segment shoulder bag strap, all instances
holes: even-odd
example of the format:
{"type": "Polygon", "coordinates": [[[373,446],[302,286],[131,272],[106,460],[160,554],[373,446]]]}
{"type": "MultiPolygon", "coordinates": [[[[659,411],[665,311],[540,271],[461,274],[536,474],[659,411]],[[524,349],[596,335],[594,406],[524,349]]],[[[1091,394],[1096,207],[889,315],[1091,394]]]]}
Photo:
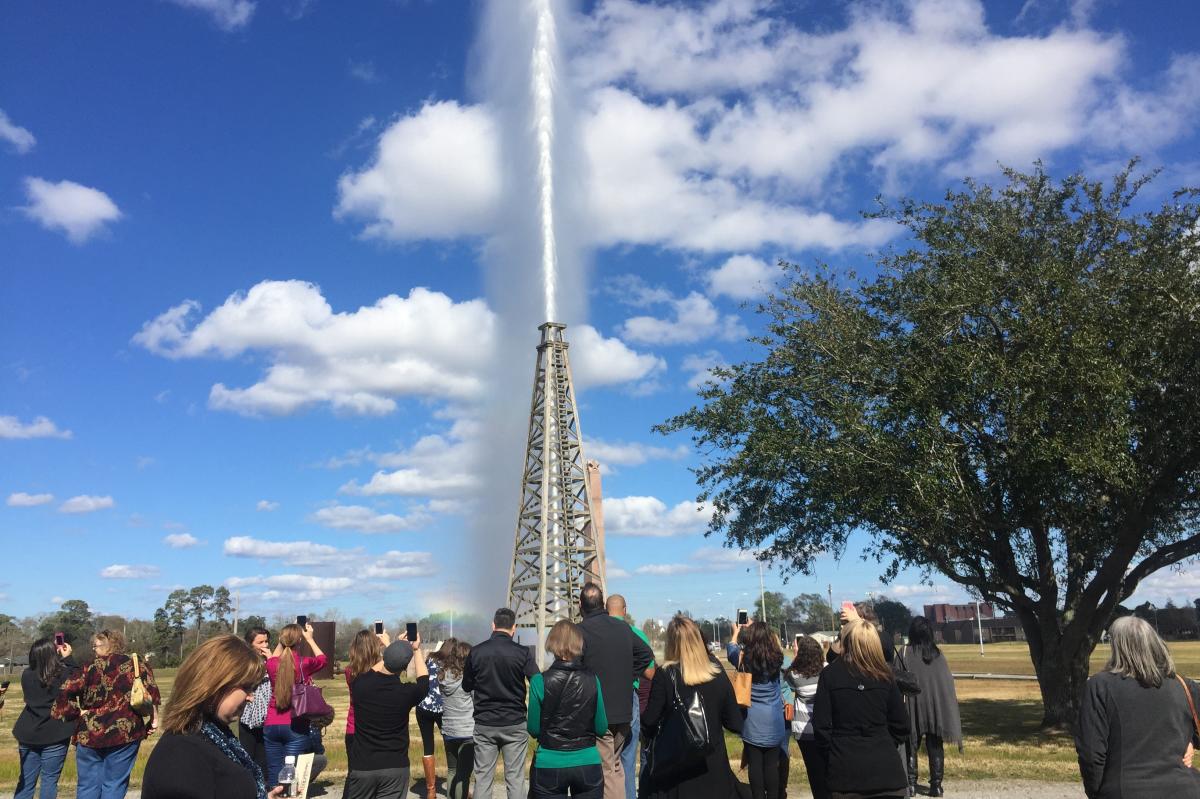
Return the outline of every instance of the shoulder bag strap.
{"type": "Polygon", "coordinates": [[[1200,738],[1200,718],[1198,718],[1196,709],[1191,690],[1188,687],[1187,683],[1181,675],[1176,674],[1176,678],[1185,692],[1185,696],[1187,701],[1193,722],[1194,728],[1198,738],[1200,738]]]}

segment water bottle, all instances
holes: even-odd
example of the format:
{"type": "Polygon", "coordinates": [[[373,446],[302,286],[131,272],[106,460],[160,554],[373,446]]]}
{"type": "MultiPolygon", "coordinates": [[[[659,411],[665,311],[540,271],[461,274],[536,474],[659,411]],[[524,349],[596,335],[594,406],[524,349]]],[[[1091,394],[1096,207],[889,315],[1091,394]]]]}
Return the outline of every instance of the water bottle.
{"type": "Polygon", "coordinates": [[[284,764],[279,773],[277,783],[285,787],[284,796],[291,797],[295,796],[294,791],[294,785],[296,777],[295,764],[296,756],[286,756],[284,764]]]}

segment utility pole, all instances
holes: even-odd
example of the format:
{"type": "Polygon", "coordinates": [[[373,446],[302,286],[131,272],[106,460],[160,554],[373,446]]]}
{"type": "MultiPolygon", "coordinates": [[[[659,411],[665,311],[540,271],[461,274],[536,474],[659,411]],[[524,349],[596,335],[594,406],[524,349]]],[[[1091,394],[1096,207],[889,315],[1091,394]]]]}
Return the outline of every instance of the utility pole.
{"type": "Polygon", "coordinates": [[[827,585],[828,598],[829,606],[831,610],[831,631],[837,631],[839,627],[837,623],[837,615],[833,605],[832,592],[832,588],[831,583],[827,585]]]}
{"type": "Polygon", "coordinates": [[[980,658],[984,657],[984,648],[983,639],[982,622],[980,612],[980,605],[979,601],[975,601],[975,610],[978,629],[980,653],[980,658]]]}
{"type": "Polygon", "coordinates": [[[235,607],[233,625],[233,633],[236,637],[238,633],[240,610],[240,589],[235,590],[235,607]]]}
{"type": "Polygon", "coordinates": [[[762,619],[764,623],[769,623],[767,613],[765,597],[764,568],[761,559],[759,562],[760,588],[760,600],[762,604],[762,619]]]}

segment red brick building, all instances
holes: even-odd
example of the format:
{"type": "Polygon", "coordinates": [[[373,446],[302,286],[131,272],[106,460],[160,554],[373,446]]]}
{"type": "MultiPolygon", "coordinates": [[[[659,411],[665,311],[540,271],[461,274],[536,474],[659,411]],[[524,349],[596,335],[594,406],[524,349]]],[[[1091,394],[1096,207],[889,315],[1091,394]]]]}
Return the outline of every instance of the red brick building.
{"type": "MultiPolygon", "coordinates": [[[[925,604],[923,616],[935,625],[951,622],[976,619],[976,607],[975,603],[965,604],[925,604]]],[[[994,608],[991,604],[982,602],[978,604],[979,612],[979,618],[985,620],[995,618],[994,608]]]]}

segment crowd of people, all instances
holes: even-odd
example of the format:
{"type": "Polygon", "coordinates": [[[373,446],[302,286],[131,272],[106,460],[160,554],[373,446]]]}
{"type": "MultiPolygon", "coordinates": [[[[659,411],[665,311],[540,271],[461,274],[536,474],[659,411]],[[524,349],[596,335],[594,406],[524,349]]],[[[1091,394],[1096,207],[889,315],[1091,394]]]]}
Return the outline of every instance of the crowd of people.
{"type": "MultiPolygon", "coordinates": [[[[828,648],[803,634],[791,641],[789,664],[778,636],[761,620],[738,625],[725,651],[730,675],[694,621],[680,614],[667,625],[663,660],[658,663],[644,635],[627,622],[626,600],[588,583],[579,594],[580,622],[558,621],[545,639],[550,665],[540,671],[530,648],[515,641],[516,614],[505,607],[494,613],[491,637],[473,646],[452,637],[427,654],[420,638],[368,630],[356,633],[344,673],[351,700],[346,720],[346,799],[401,799],[411,788],[410,722],[415,720],[421,739],[425,799],[437,796],[436,733],[440,731],[446,762],[445,794],[453,799],[492,799],[501,760],[506,799],[785,799],[792,739],[796,741],[813,796],[819,799],[899,799],[917,794],[919,747],[928,758],[928,796],[943,796],[945,743],[963,745],[952,674],[927,620],[917,617],[897,650],[866,606],[844,605],[840,634],[828,648]],[[724,731],[741,737],[740,768],[732,766],[724,731]],[[531,738],[537,749],[526,773],[531,738]]],[[[16,799],[53,799],[71,742],[75,744],[79,799],[124,798],[141,741],[161,733],[145,767],[143,799],[274,799],[287,795],[296,756],[314,754],[312,778],[324,766],[322,732],[333,717],[311,680],[328,662],[309,625],[289,624],[280,629],[274,648],[263,627],[201,643],[181,665],[165,709],[152,671],[112,629],[95,634],[91,663],[78,665],[65,639],[35,641],[22,682],[25,706],[13,730],[21,754],[16,799]]],[[[1195,746],[1200,746],[1197,687],[1177,674],[1169,650],[1146,621],[1128,616],[1112,623],[1110,662],[1088,681],[1076,742],[1088,799],[1146,796],[1200,796],[1200,775],[1190,767],[1195,746]]]]}

